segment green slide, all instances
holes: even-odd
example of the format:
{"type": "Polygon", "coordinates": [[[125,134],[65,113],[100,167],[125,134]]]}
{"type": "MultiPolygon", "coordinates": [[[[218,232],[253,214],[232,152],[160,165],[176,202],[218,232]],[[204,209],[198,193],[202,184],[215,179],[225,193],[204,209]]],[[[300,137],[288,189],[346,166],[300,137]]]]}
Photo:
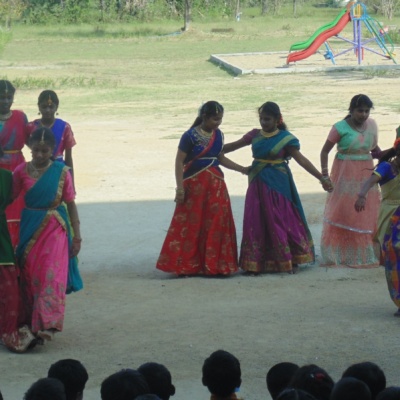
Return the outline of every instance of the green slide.
{"type": "Polygon", "coordinates": [[[322,32],[332,28],[335,26],[342,17],[342,16],[348,12],[347,8],[344,8],[336,18],[335,20],[321,27],[317,30],[314,33],[308,40],[302,42],[298,42],[294,44],[290,47],[290,51],[295,51],[305,49],[309,47],[313,42],[322,32]]]}

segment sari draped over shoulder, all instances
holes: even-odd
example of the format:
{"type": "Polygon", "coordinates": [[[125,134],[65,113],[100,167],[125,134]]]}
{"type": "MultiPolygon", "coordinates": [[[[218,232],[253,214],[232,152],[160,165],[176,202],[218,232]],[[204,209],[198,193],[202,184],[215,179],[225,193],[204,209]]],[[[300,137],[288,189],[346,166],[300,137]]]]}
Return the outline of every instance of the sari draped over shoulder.
{"type": "Polygon", "coordinates": [[[25,207],[22,214],[21,222],[20,241],[16,251],[18,262],[21,269],[21,286],[24,309],[22,313],[22,322],[32,327],[32,332],[49,329],[62,330],[65,304],[65,294],[74,291],[80,290],[83,286],[77,265],[77,257],[69,258],[69,250],[72,245],[72,237],[66,208],[63,202],[63,189],[68,172],[68,168],[55,160],[48,169],[25,194],[25,207]]]}
{"type": "Polygon", "coordinates": [[[184,203],[176,205],[173,217],[159,257],[157,263],[156,268],[166,272],[170,272],[179,275],[228,275],[237,271],[237,251],[236,234],[229,196],[218,159],[223,149],[223,134],[219,129],[213,132],[211,138],[207,138],[199,134],[196,129],[192,128],[182,136],[179,147],[187,156],[184,163],[184,180],[185,198],[184,203]]]}
{"type": "Polygon", "coordinates": [[[363,183],[370,177],[374,166],[370,152],[377,146],[377,129],[375,121],[368,119],[365,131],[361,133],[351,128],[347,121],[343,120],[335,124],[331,132],[335,131],[339,137],[337,144],[337,152],[332,167],[330,176],[334,186],[333,192],[327,194],[327,198],[324,213],[321,241],[322,265],[327,266],[347,266],[355,268],[365,268],[378,266],[377,247],[373,240],[377,221],[379,205],[379,189],[377,185],[369,191],[365,210],[362,219],[353,206],[363,183]]]}
{"type": "Polygon", "coordinates": [[[287,147],[301,148],[297,138],[287,131],[282,131],[271,137],[264,137],[259,130],[250,132],[244,137],[246,141],[250,140],[248,135],[251,134],[251,143],[254,161],[249,176],[249,185],[246,195],[243,228],[243,234],[239,264],[243,270],[251,272],[291,272],[294,265],[314,262],[314,249],[312,239],[297,190],[288,163],[287,147]]]}

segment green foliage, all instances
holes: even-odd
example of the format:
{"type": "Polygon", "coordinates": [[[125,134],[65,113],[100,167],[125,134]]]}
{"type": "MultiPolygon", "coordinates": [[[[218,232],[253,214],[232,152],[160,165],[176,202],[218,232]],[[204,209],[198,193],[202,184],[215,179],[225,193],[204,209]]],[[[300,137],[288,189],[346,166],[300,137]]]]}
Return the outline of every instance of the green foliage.
{"type": "MultiPolygon", "coordinates": [[[[14,85],[20,89],[41,89],[45,87],[50,87],[55,89],[59,89],[71,87],[79,87],[83,88],[101,86],[94,78],[88,78],[80,76],[76,76],[72,77],[60,77],[56,79],[51,78],[33,77],[29,77],[13,78],[12,80],[14,85]]],[[[0,78],[3,79],[9,79],[6,75],[0,78]]]]}
{"type": "Polygon", "coordinates": [[[12,37],[12,35],[10,31],[0,31],[0,55],[3,51],[3,50],[7,44],[11,41],[12,37]]]}

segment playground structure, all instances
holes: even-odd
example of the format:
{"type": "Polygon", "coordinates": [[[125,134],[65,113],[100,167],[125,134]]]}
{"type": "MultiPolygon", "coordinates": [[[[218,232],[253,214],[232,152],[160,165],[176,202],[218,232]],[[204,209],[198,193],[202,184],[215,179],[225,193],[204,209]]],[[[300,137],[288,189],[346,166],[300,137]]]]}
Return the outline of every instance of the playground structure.
{"type": "Polygon", "coordinates": [[[365,5],[359,1],[349,3],[347,7],[341,11],[335,20],[317,29],[309,39],[303,42],[298,42],[292,45],[286,62],[287,64],[304,59],[316,53],[321,46],[325,44],[326,52],[324,55],[325,59],[330,59],[336,65],[335,59],[340,56],[349,52],[353,51],[358,59],[359,66],[364,58],[364,50],[371,52],[391,60],[396,64],[393,43],[388,33],[377,20],[369,16],[365,5]],[[327,40],[333,37],[339,39],[350,44],[352,46],[334,55],[332,47],[327,40]],[[351,40],[339,35],[349,22],[353,22],[353,39],[351,40]],[[367,38],[362,38],[362,27],[364,26],[371,36],[367,38]],[[367,46],[375,42],[377,45],[376,49],[367,46]]]}

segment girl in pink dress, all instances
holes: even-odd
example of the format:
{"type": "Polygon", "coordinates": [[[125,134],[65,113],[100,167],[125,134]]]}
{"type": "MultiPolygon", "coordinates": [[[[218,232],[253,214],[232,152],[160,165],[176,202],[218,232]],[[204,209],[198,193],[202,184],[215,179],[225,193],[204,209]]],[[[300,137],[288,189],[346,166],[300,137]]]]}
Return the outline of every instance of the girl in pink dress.
{"type": "Polygon", "coordinates": [[[18,166],[14,172],[13,179],[13,191],[14,197],[23,192],[26,206],[23,211],[21,220],[20,239],[16,253],[21,272],[20,281],[21,285],[22,307],[20,321],[29,327],[34,335],[43,340],[51,340],[55,332],[61,331],[63,327],[66,293],[83,288],[77,268],[76,257],[80,250],[81,242],[80,228],[78,214],[74,199],[75,194],[69,169],[62,163],[51,159],[56,143],[53,133],[47,128],[39,128],[32,133],[28,141],[32,152],[32,161],[18,166]],[[67,210],[70,217],[71,224],[75,234],[74,239],[69,228],[67,210]],[[67,208],[61,203],[67,203],[67,208]]]}
{"type": "MultiPolygon", "coordinates": [[[[21,151],[27,141],[27,137],[26,126],[28,121],[26,116],[22,111],[16,110],[11,110],[16,89],[8,80],[0,80],[0,145],[3,150],[3,154],[0,158],[0,167],[13,172],[17,166],[25,161],[24,157],[21,151]]],[[[19,197],[6,209],[6,216],[9,230],[13,246],[17,245],[18,239],[20,216],[23,205],[23,198],[19,197]]]]}

